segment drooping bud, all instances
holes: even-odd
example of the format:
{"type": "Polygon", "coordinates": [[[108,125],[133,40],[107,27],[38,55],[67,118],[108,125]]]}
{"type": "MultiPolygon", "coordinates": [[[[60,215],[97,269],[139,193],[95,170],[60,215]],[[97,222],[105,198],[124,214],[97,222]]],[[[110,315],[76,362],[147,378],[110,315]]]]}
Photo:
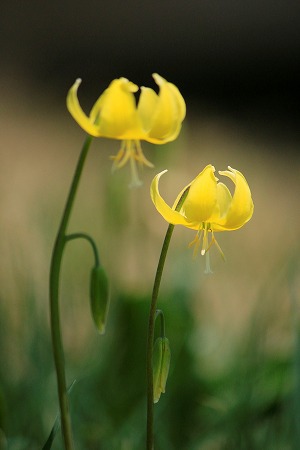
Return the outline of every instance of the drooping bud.
{"type": "Polygon", "coordinates": [[[169,370],[171,356],[169,342],[166,337],[158,337],[154,343],[153,358],[153,399],[155,404],[160,400],[161,393],[165,393],[165,389],[169,370]]]}
{"type": "Polygon", "coordinates": [[[109,294],[109,283],[105,272],[102,266],[94,266],[91,272],[90,283],[90,300],[92,316],[95,324],[100,334],[104,334],[106,322],[109,306],[110,295],[109,294]]]}

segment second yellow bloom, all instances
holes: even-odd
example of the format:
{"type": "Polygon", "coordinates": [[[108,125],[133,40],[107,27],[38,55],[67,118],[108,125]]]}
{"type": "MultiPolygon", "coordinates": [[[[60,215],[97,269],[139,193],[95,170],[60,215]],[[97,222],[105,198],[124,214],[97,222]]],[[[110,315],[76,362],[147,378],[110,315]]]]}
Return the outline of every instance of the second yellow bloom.
{"type": "Polygon", "coordinates": [[[89,134],[96,137],[112,138],[123,141],[118,153],[114,158],[114,168],[121,168],[130,160],[132,171],[132,185],[141,184],[137,173],[136,162],[152,167],[152,164],[144,157],[140,144],[141,140],[156,144],[163,144],[175,140],[179,134],[186,111],[185,102],[177,87],[157,74],[152,75],[159,88],[159,94],[150,88],[142,87],[138,103],[137,103],[134,95],[138,90],[138,86],[124,78],[115,79],[97,100],[88,116],[83,111],[78,100],[77,93],[81,80],[77,79],[67,95],[67,106],[70,113],[80,126],[89,134]]]}
{"type": "Polygon", "coordinates": [[[235,186],[234,194],[232,196],[226,185],[219,181],[215,174],[215,168],[211,165],[207,165],[201,173],[189,184],[180,192],[172,208],[166,203],[159,193],[158,185],[160,177],[167,171],[160,172],[153,180],[151,186],[151,194],[152,200],[157,210],[164,218],[168,222],[175,225],[182,225],[186,227],[197,231],[196,237],[190,244],[195,246],[195,255],[198,250],[201,245],[201,254],[206,256],[206,272],[210,272],[208,252],[212,244],[216,244],[222,255],[223,254],[214,236],[214,232],[227,231],[235,230],[240,228],[251,219],[254,207],[249,186],[245,178],[241,172],[230,167],[225,171],[219,171],[219,174],[231,179],[235,186]],[[175,209],[183,193],[188,190],[184,203],[179,211],[175,209]],[[207,239],[210,233],[212,240],[207,239]]]}

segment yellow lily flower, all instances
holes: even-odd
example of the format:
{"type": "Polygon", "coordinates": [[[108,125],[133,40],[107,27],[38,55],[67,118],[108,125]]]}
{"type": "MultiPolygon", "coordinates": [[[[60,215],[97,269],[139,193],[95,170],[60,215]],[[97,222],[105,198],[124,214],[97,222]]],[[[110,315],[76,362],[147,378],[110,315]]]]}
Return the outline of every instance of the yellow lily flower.
{"type": "Polygon", "coordinates": [[[249,186],[245,178],[242,173],[228,166],[229,170],[221,171],[218,173],[231,179],[236,187],[233,196],[226,185],[218,181],[214,174],[215,168],[211,165],[207,165],[201,173],[189,184],[180,192],[172,208],[164,201],[159,192],[158,186],[160,177],[166,172],[166,170],[156,175],[151,184],[151,198],[157,210],[164,218],[168,222],[175,225],[182,225],[186,227],[197,231],[196,238],[190,243],[190,247],[194,245],[194,257],[201,245],[201,255],[206,255],[206,273],[211,273],[208,250],[215,243],[223,258],[224,255],[214,236],[214,232],[235,230],[240,228],[251,219],[254,207],[249,186]],[[188,193],[181,208],[177,212],[175,209],[179,201],[183,194],[188,188],[188,193]]]}
{"type": "Polygon", "coordinates": [[[137,105],[134,94],[138,91],[138,86],[124,78],[115,79],[97,100],[88,117],[83,111],[78,100],[77,93],[81,80],[77,79],[69,91],[67,98],[67,108],[79,125],[89,134],[93,136],[117,139],[122,141],[121,147],[117,155],[111,158],[114,160],[113,169],[120,168],[130,161],[132,173],[132,186],[141,185],[137,172],[136,162],[149,167],[153,167],[152,163],[147,160],[143,154],[140,143],[141,139],[156,144],[163,144],[175,140],[179,134],[186,111],[185,102],[178,89],[174,84],[168,82],[158,74],[153,74],[154,79],[160,90],[158,95],[151,88],[141,87],[141,92],[137,105]]]}

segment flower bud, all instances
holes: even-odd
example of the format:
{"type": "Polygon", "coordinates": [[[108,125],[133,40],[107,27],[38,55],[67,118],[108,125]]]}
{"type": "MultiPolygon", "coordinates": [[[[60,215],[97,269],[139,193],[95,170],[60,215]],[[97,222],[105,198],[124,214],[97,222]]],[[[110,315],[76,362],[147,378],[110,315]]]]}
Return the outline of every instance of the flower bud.
{"type": "Polygon", "coordinates": [[[104,334],[106,321],[107,316],[109,307],[109,285],[107,277],[105,272],[102,266],[94,266],[91,272],[90,285],[90,300],[92,316],[95,324],[100,334],[104,334]]]}
{"type": "Polygon", "coordinates": [[[169,370],[171,353],[168,339],[165,337],[160,337],[155,340],[153,355],[153,399],[155,404],[159,401],[161,393],[165,393],[165,388],[169,370]]]}

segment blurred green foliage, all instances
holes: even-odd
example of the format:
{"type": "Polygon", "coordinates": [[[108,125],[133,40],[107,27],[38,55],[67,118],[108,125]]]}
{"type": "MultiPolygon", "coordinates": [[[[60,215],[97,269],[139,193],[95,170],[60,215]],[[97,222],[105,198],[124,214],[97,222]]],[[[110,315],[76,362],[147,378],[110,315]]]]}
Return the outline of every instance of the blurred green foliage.
{"type": "MultiPolygon", "coordinates": [[[[297,449],[300,441],[297,436],[295,400],[299,401],[299,389],[295,380],[295,359],[299,359],[300,347],[295,346],[295,353],[278,354],[269,351],[265,343],[268,327],[272,327],[272,319],[263,312],[275,293],[268,288],[263,291],[265,306],[256,309],[253,319],[230,356],[225,355],[221,370],[209,371],[204,368],[213,354],[200,351],[210,345],[207,336],[199,334],[199,326],[192,311],[190,293],[182,287],[162,292],[160,304],[166,319],[166,333],[170,341],[172,354],[171,367],[166,392],[155,407],[155,435],[157,449],[297,449]]],[[[72,419],[77,448],[89,450],[96,449],[140,449],[144,447],[145,434],[146,328],[149,300],[148,296],[116,293],[112,303],[107,334],[93,339],[79,359],[74,357],[67,361],[68,380],[77,379],[71,394],[72,419]]],[[[0,380],[0,424],[8,442],[7,448],[2,438],[2,447],[12,450],[41,449],[53,425],[57,411],[56,389],[52,360],[48,325],[38,318],[35,299],[27,292],[23,291],[22,320],[20,328],[12,334],[8,314],[8,304],[1,300],[0,322],[1,357],[0,380]],[[20,345],[21,361],[6,363],[11,358],[14,345],[20,345]]],[[[61,449],[61,437],[58,432],[52,449],[61,449]]],[[[200,305],[210,299],[199,298],[200,305]]],[[[204,316],[200,323],[207,322],[204,316]]]]}

